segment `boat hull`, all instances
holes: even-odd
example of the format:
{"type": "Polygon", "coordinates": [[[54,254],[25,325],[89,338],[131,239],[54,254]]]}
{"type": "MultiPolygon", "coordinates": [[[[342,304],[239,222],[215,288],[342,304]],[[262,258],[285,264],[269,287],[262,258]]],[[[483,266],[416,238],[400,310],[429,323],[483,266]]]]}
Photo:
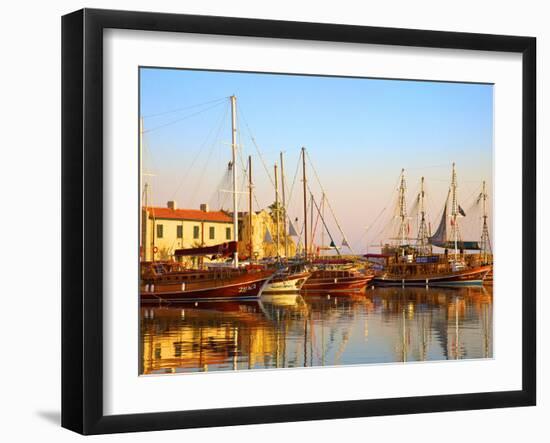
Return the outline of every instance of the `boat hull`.
{"type": "Polygon", "coordinates": [[[307,272],[300,273],[284,276],[276,276],[267,284],[265,288],[262,292],[263,294],[286,293],[292,293],[300,291],[310,276],[311,274],[307,272]]]}
{"type": "Polygon", "coordinates": [[[219,300],[244,299],[257,298],[270,280],[275,272],[267,270],[256,272],[236,275],[231,278],[193,283],[185,282],[163,283],[142,285],[140,296],[142,302],[172,301],[170,302],[197,300],[219,300]]]}
{"type": "Polygon", "coordinates": [[[359,292],[365,289],[368,284],[373,278],[373,276],[365,275],[345,277],[340,277],[316,276],[314,272],[313,274],[307,281],[302,288],[302,291],[309,292],[359,292]]]}
{"type": "Polygon", "coordinates": [[[432,274],[413,276],[403,276],[387,274],[383,274],[375,277],[374,284],[381,286],[481,286],[485,277],[492,267],[488,266],[476,267],[476,268],[453,272],[437,274],[432,274]]]}

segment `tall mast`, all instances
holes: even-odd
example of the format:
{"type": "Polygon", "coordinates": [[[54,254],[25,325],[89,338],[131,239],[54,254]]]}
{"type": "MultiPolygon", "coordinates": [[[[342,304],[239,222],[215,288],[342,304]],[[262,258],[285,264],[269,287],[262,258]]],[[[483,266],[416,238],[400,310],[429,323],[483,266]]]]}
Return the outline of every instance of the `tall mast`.
{"type": "Polygon", "coordinates": [[[275,206],[276,228],[276,255],[279,259],[279,247],[280,243],[279,226],[279,202],[278,179],[278,168],[276,162],[274,166],[275,188],[275,206]]]}
{"type": "Polygon", "coordinates": [[[309,240],[310,246],[310,255],[313,256],[314,254],[314,228],[313,224],[314,216],[314,203],[313,205],[314,198],[312,192],[310,195],[310,236],[309,240]]]}
{"type": "Polygon", "coordinates": [[[458,211],[457,190],[457,185],[455,165],[453,161],[452,168],[451,195],[452,195],[452,207],[451,218],[452,238],[454,243],[455,255],[455,260],[458,256],[458,250],[459,232],[457,222],[459,210],[458,211]]]}
{"type": "Polygon", "coordinates": [[[286,213],[286,199],[285,186],[284,163],[284,159],[283,152],[280,152],[281,174],[282,201],[283,219],[283,235],[284,245],[285,257],[288,258],[288,242],[286,226],[287,226],[286,213]]]}
{"type": "Polygon", "coordinates": [[[408,234],[407,216],[406,207],[406,192],[405,171],[406,170],[402,169],[401,174],[399,190],[398,196],[399,216],[400,223],[398,237],[400,239],[402,248],[402,255],[405,255],[405,248],[404,248],[408,234]]]}
{"type": "Polygon", "coordinates": [[[253,255],[253,235],[252,228],[253,230],[252,218],[252,214],[253,210],[252,206],[253,196],[252,170],[252,158],[250,155],[248,158],[249,180],[248,186],[249,190],[249,199],[248,203],[249,207],[248,228],[249,234],[249,258],[251,259],[253,255]]]}
{"type": "Polygon", "coordinates": [[[418,251],[423,254],[426,254],[430,252],[427,240],[429,236],[425,217],[425,205],[424,198],[425,200],[424,181],[424,177],[421,177],[421,187],[419,197],[419,202],[421,218],[420,220],[418,232],[418,238],[420,246],[418,251]]]}
{"type": "Polygon", "coordinates": [[[487,221],[487,200],[486,183],[487,182],[483,181],[482,192],[481,196],[483,204],[483,222],[481,240],[481,247],[483,260],[483,264],[488,262],[488,252],[490,248],[490,243],[488,226],[487,221]]]}
{"type": "MultiPolygon", "coordinates": [[[[238,210],[237,187],[237,139],[236,116],[236,96],[232,95],[230,98],[231,104],[232,132],[232,170],[233,192],[233,240],[238,242],[238,210]]],[[[235,250],[233,262],[234,267],[238,267],[238,252],[235,250]]]]}
{"type": "Polygon", "coordinates": [[[144,224],[146,225],[147,219],[147,209],[145,206],[145,217],[143,217],[143,193],[147,192],[143,182],[143,117],[140,117],[139,122],[139,178],[140,196],[142,200],[140,202],[141,221],[140,226],[140,237],[142,253],[144,260],[146,255],[146,247],[144,239],[146,230],[146,226],[144,224]]]}
{"type": "Polygon", "coordinates": [[[302,147],[303,179],[303,199],[304,221],[304,259],[308,260],[307,259],[308,253],[308,245],[307,222],[307,191],[306,170],[306,166],[305,147],[302,147]]]}
{"type": "MultiPolygon", "coordinates": [[[[325,197],[325,193],[323,192],[320,206],[321,210],[321,216],[323,219],[324,221],[324,215],[325,197]]],[[[321,248],[324,248],[325,246],[325,239],[324,237],[325,231],[323,228],[321,231],[321,248]]]]}

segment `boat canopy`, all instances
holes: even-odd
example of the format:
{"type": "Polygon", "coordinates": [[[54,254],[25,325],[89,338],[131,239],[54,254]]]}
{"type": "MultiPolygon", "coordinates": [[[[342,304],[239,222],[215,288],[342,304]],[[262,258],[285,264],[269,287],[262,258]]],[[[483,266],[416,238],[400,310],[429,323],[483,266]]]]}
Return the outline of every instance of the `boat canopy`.
{"type": "Polygon", "coordinates": [[[231,241],[212,246],[205,247],[191,248],[177,249],[174,254],[176,257],[191,256],[206,256],[211,255],[224,257],[233,256],[237,249],[237,241],[231,241]]]}

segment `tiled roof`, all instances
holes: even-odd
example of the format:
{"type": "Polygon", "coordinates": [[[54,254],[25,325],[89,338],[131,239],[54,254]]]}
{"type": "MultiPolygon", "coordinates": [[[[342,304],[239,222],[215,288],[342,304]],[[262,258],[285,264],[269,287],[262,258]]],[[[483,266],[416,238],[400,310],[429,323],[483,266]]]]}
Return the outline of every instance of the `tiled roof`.
{"type": "Polygon", "coordinates": [[[231,223],[233,219],[223,211],[204,211],[192,209],[174,209],[163,207],[150,207],[147,210],[151,219],[153,216],[157,219],[190,220],[216,222],[222,222],[231,223]]]}

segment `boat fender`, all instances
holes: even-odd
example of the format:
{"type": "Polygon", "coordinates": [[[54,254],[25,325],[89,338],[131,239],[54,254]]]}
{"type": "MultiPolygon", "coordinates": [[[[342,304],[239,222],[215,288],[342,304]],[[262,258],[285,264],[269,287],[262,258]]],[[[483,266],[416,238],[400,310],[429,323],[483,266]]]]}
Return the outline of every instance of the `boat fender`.
{"type": "Polygon", "coordinates": [[[186,285],[187,284],[183,283],[181,285],[181,290],[182,292],[185,291],[186,285]]]}

